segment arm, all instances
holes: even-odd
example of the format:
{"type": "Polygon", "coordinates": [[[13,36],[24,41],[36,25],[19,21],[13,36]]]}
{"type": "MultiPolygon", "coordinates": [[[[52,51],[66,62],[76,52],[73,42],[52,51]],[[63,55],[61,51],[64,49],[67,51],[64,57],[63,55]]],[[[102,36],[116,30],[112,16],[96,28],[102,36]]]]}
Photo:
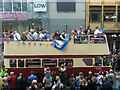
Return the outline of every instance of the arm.
{"type": "Polygon", "coordinates": [[[61,34],[60,37],[62,40],[65,40],[62,36],[61,34]]]}
{"type": "Polygon", "coordinates": [[[52,38],[54,41],[55,39],[54,40],[55,35],[55,34],[53,34],[52,38]]]}

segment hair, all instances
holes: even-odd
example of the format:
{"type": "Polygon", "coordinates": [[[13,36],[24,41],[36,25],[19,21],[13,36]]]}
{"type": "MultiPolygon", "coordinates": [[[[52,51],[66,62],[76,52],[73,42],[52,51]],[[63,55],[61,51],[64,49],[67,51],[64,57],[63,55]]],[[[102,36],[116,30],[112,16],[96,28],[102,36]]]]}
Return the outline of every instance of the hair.
{"type": "Polygon", "coordinates": [[[97,81],[95,77],[92,77],[92,81],[94,82],[98,82],[97,81]]]}
{"type": "Polygon", "coordinates": [[[71,74],[71,77],[74,77],[74,74],[71,74]]]}
{"type": "Polygon", "coordinates": [[[39,89],[41,89],[43,86],[43,84],[41,83],[38,84],[39,89]]]}
{"type": "Polygon", "coordinates": [[[83,79],[82,82],[82,86],[87,87],[88,83],[86,79],[83,79]]]}
{"type": "Polygon", "coordinates": [[[34,71],[31,71],[31,74],[34,74],[34,71]]]}
{"type": "Polygon", "coordinates": [[[60,79],[60,77],[58,76],[56,76],[56,80],[59,81],[60,79]]]}

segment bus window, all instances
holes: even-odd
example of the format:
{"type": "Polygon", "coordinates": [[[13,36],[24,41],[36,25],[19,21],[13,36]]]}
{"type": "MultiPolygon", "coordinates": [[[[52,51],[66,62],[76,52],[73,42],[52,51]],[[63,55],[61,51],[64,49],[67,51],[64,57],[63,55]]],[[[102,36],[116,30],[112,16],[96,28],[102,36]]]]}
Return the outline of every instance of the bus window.
{"type": "Polygon", "coordinates": [[[93,64],[93,59],[89,58],[84,58],[83,61],[87,66],[92,66],[93,64]]]}
{"type": "Polygon", "coordinates": [[[102,60],[101,56],[96,56],[95,59],[95,66],[102,66],[102,62],[101,64],[102,60]]]}
{"type": "Polygon", "coordinates": [[[88,36],[74,36],[74,43],[77,44],[87,44],[88,42],[88,36]]]}
{"type": "Polygon", "coordinates": [[[12,60],[11,58],[10,63],[10,67],[16,67],[16,60],[12,60]]]}
{"type": "Polygon", "coordinates": [[[106,43],[105,38],[104,36],[90,36],[90,43],[106,43]]]}
{"type": "Polygon", "coordinates": [[[57,59],[43,59],[42,62],[42,66],[45,67],[57,67],[57,59]]]}
{"type": "Polygon", "coordinates": [[[39,59],[27,59],[26,62],[26,67],[35,67],[36,68],[41,66],[41,60],[39,59]]]}
{"type": "Polygon", "coordinates": [[[104,56],[103,59],[103,66],[109,66],[110,61],[109,60],[109,56],[104,56]]]}
{"type": "Polygon", "coordinates": [[[73,65],[73,59],[59,59],[59,66],[60,68],[61,64],[63,64],[67,67],[72,67],[73,65]]]}
{"type": "Polygon", "coordinates": [[[19,59],[18,62],[18,67],[24,67],[24,60],[23,59],[19,59]]]}

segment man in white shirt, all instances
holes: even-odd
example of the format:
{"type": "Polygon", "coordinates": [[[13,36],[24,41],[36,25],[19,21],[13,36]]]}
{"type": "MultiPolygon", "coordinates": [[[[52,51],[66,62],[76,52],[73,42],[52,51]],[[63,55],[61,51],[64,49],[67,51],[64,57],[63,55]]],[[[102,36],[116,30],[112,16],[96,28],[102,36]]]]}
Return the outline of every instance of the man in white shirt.
{"type": "Polygon", "coordinates": [[[20,39],[20,35],[19,32],[18,34],[16,30],[14,33],[14,41],[19,41],[20,39]]]}
{"type": "Polygon", "coordinates": [[[95,35],[102,34],[102,31],[98,28],[100,27],[96,27],[96,29],[94,33],[95,35]]]}

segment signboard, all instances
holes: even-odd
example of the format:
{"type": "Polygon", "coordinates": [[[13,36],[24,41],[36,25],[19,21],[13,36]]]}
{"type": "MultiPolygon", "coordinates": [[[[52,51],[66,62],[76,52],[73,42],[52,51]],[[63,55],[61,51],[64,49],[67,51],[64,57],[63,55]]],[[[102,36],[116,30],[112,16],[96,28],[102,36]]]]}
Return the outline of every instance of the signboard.
{"type": "Polygon", "coordinates": [[[48,10],[47,9],[46,0],[34,0],[34,11],[36,12],[40,12],[40,11],[44,12],[48,10]]]}

